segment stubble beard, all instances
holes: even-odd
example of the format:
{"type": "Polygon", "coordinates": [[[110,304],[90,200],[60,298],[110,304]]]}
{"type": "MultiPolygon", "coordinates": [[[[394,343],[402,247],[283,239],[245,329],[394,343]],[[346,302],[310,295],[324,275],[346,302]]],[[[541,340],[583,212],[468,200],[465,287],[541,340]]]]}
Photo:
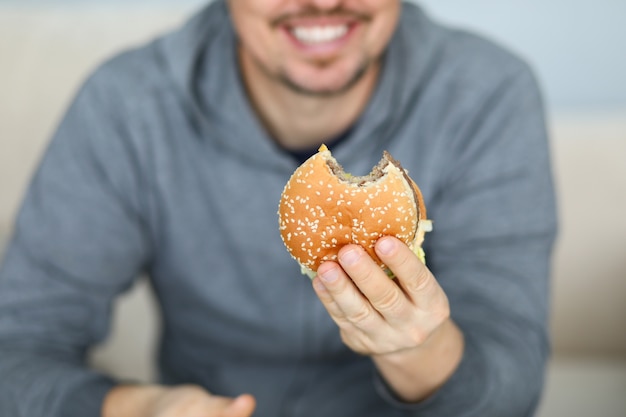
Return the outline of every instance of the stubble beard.
{"type": "MultiPolygon", "coordinates": [[[[282,68],[277,71],[273,71],[266,67],[263,63],[256,59],[253,60],[258,69],[268,78],[279,83],[294,93],[304,96],[314,98],[328,98],[341,95],[349,91],[362,80],[367,73],[374,65],[374,60],[363,57],[358,67],[352,74],[348,80],[341,85],[335,88],[317,89],[310,88],[296,81],[289,75],[287,70],[282,68]]],[[[316,64],[321,68],[332,65],[332,62],[320,62],[316,64]]]]}

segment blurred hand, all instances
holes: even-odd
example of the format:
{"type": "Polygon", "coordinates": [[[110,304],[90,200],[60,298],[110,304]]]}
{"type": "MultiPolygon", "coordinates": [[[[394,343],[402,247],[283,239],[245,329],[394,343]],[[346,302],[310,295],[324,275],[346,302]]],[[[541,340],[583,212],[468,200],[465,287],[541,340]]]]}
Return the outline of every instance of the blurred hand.
{"type": "Polygon", "coordinates": [[[173,387],[168,387],[152,385],[128,385],[114,388],[107,396],[103,408],[102,417],[239,417],[250,417],[255,407],[255,399],[251,395],[245,394],[232,398],[212,395],[199,386],[191,385],[185,385],[173,387]]]}

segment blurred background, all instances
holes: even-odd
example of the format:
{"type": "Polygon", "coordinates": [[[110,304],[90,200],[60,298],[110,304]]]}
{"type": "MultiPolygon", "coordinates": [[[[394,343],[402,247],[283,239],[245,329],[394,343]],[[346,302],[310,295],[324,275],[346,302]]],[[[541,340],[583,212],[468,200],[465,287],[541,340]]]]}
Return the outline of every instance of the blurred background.
{"type": "MultiPolygon", "coordinates": [[[[424,0],[417,2],[438,20],[480,33],[514,50],[532,64],[545,92],[561,218],[561,231],[555,257],[552,291],[552,333],[554,354],[549,367],[546,390],[539,417],[594,415],[601,417],[626,417],[626,205],[626,7],[625,0],[549,0],[424,0]]],[[[12,223],[27,182],[51,134],[80,83],[97,64],[119,50],[142,43],[180,24],[207,1],[193,0],[0,0],[0,255],[11,231],[12,223]]],[[[154,340],[160,326],[154,302],[145,282],[141,281],[117,303],[110,339],[92,353],[92,364],[117,376],[149,381],[156,375],[152,366],[154,340]]]]}

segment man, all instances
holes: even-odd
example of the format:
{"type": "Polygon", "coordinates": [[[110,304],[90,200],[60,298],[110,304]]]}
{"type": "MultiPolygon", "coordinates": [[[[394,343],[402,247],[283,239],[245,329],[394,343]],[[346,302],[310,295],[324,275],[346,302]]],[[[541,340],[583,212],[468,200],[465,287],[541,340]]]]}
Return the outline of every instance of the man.
{"type": "Polygon", "coordinates": [[[547,354],[547,276],[556,220],[541,100],[529,69],[515,57],[482,39],[432,23],[416,6],[392,0],[233,0],[211,4],[184,27],[140,49],[124,53],[102,66],[83,86],[59,128],[27,193],[0,275],[0,415],[108,417],[229,416],[530,416],[539,399],[547,354]],[[429,269],[404,245],[390,236],[379,240],[376,251],[398,278],[391,281],[357,245],[343,247],[338,262],[323,263],[311,285],[280,242],[276,218],[277,199],[292,171],[323,142],[351,173],[367,173],[386,148],[407,167],[422,189],[435,229],[425,240],[429,269]],[[84,368],[84,351],[105,336],[111,302],[140,272],[148,272],[162,308],[164,326],[159,358],[161,377],[158,386],[116,381],[84,368]]]}

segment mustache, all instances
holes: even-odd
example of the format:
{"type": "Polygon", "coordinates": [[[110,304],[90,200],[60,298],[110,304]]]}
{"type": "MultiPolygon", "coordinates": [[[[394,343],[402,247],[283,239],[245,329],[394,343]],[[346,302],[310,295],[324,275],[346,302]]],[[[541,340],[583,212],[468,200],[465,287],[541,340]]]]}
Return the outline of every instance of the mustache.
{"type": "Polygon", "coordinates": [[[297,12],[285,13],[271,20],[270,23],[272,27],[276,27],[282,25],[286,22],[293,19],[312,18],[347,18],[367,22],[372,20],[371,16],[364,13],[351,10],[347,10],[341,7],[329,11],[327,10],[322,11],[310,6],[309,8],[297,12]]]}

